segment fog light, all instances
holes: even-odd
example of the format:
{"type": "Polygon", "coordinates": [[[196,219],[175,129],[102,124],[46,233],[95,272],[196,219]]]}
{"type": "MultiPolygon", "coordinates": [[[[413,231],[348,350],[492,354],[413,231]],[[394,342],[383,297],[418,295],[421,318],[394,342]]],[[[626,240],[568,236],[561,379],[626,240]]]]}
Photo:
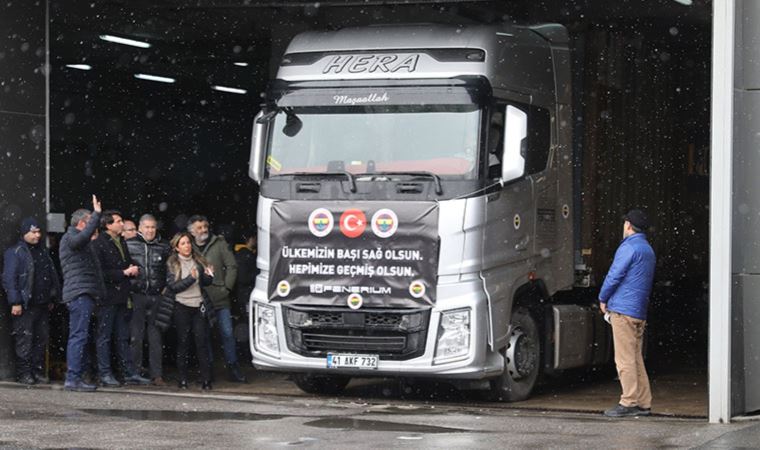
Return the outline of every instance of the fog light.
{"type": "Polygon", "coordinates": [[[465,357],[469,354],[470,342],[470,309],[464,309],[458,310],[442,312],[438,329],[438,337],[434,362],[437,363],[447,362],[465,357]]]}
{"type": "Polygon", "coordinates": [[[260,350],[268,353],[279,354],[279,342],[277,330],[275,309],[274,307],[256,303],[256,347],[260,350]]]}

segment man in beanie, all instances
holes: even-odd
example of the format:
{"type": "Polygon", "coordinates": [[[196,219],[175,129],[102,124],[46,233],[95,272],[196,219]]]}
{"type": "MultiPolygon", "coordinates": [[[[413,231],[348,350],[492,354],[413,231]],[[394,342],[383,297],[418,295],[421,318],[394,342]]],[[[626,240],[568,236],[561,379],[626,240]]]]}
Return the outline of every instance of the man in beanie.
{"type": "Polygon", "coordinates": [[[619,404],[604,413],[609,417],[643,416],[650,414],[652,397],[642,353],[642,345],[647,316],[648,301],[652,288],[656,258],[653,250],[646,238],[645,231],[649,226],[648,218],[644,212],[634,208],[624,216],[623,240],[616,252],[613,263],[605,279],[599,294],[600,311],[609,317],[613,332],[615,361],[622,389],[619,404]]]}
{"type": "Polygon", "coordinates": [[[16,362],[16,375],[19,383],[30,385],[40,382],[45,383],[49,382],[44,370],[44,356],[49,336],[49,314],[54,302],[60,295],[60,283],[47,249],[41,242],[42,231],[37,220],[33,218],[27,218],[22,221],[20,231],[21,238],[18,243],[7,250],[4,255],[3,285],[7,293],[8,301],[11,307],[13,333],[15,340],[16,362]]]}

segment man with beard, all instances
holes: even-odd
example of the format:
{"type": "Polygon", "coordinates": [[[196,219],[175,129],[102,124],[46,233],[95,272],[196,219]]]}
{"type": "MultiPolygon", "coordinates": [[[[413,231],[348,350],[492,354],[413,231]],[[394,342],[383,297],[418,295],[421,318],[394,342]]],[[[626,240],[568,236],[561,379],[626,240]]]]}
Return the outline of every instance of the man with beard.
{"type": "Polygon", "coordinates": [[[236,288],[237,266],[235,259],[224,237],[209,234],[209,221],[205,216],[195,215],[188,220],[187,230],[194,236],[193,247],[206,259],[213,268],[215,273],[212,285],[203,288],[211,300],[213,304],[223,348],[230,381],[244,383],[248,381],[241,371],[238,363],[235,339],[233,333],[230,293],[236,288]]]}

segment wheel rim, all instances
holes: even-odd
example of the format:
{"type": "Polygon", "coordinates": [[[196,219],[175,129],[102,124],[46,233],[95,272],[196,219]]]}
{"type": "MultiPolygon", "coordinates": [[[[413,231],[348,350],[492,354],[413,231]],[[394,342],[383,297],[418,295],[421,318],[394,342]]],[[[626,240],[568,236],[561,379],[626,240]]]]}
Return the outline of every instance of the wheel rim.
{"type": "Polygon", "coordinates": [[[530,375],[535,369],[537,362],[536,342],[521,329],[517,328],[512,332],[506,354],[507,360],[507,369],[512,379],[518,380],[530,375]]]}

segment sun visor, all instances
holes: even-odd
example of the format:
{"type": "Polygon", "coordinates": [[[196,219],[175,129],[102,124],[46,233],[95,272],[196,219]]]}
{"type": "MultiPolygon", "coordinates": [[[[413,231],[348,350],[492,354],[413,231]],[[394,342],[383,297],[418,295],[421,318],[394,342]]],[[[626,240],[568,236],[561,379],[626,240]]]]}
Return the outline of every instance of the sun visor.
{"type": "Polygon", "coordinates": [[[350,106],[443,105],[465,105],[480,104],[480,100],[485,95],[483,88],[473,87],[453,87],[449,86],[423,87],[367,87],[303,89],[285,92],[276,103],[280,107],[307,107],[330,106],[335,107],[350,106]]]}

